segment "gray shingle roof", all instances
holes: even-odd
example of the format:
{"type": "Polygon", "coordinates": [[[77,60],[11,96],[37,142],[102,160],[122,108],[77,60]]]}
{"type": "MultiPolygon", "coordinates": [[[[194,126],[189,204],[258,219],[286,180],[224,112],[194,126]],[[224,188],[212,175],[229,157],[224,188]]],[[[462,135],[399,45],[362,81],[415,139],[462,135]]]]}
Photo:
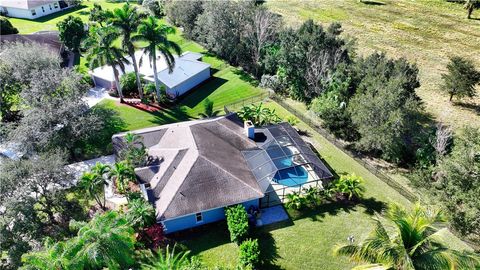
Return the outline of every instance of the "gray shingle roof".
{"type": "MultiPolygon", "coordinates": [[[[150,155],[162,157],[159,165],[136,169],[137,179],[143,183],[150,183],[155,199],[158,220],[168,219],[260,198],[264,196],[254,176],[248,167],[241,151],[248,149],[256,148],[256,144],[243,133],[243,123],[233,114],[228,116],[213,119],[184,122],[140,130],[133,132],[142,136],[150,155]]],[[[112,139],[116,154],[123,146],[123,134],[113,135],[112,139]]]]}
{"type": "MultiPolygon", "coordinates": [[[[161,162],[149,167],[135,169],[138,182],[150,184],[159,221],[196,213],[211,209],[222,207],[263,197],[265,191],[270,185],[270,180],[279,169],[272,160],[273,149],[280,149],[279,144],[283,144],[298,152],[291,155],[298,164],[304,163],[311,165],[313,169],[320,179],[330,178],[332,174],[292,127],[287,123],[280,124],[257,129],[258,133],[265,134],[265,140],[261,142],[249,139],[244,132],[243,124],[234,113],[230,115],[213,119],[190,121],[139,130],[133,132],[142,136],[150,156],[158,157],[161,162]],[[271,162],[271,169],[265,173],[257,169],[268,170],[271,162]]],[[[123,134],[113,135],[112,139],[116,154],[123,146],[123,134]]]]}

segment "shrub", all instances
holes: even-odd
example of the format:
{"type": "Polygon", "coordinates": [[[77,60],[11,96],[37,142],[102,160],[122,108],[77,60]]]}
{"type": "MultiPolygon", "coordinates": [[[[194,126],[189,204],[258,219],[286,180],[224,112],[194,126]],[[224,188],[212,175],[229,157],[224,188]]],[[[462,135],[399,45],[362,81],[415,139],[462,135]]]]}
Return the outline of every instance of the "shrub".
{"type": "Polygon", "coordinates": [[[255,269],[259,264],[260,260],[260,251],[258,241],[258,239],[248,239],[244,241],[243,241],[239,248],[240,253],[239,256],[240,263],[242,267],[246,267],[251,269],[255,269]]]}
{"type": "Polygon", "coordinates": [[[169,240],[165,237],[164,230],[164,229],[162,225],[158,223],[156,223],[151,226],[148,227],[141,232],[138,237],[140,241],[144,243],[147,247],[154,249],[158,249],[158,248],[166,245],[168,241],[169,240]]]}
{"type": "Polygon", "coordinates": [[[238,112],[238,116],[244,121],[249,120],[256,126],[263,126],[278,123],[281,121],[280,117],[276,113],[275,109],[271,109],[263,106],[262,102],[258,105],[253,104],[249,106],[245,106],[238,112]]]}
{"type": "Polygon", "coordinates": [[[144,0],[142,4],[143,7],[149,12],[153,15],[158,17],[162,17],[164,14],[163,6],[162,6],[158,0],[144,0]]]}
{"type": "Polygon", "coordinates": [[[278,75],[271,75],[265,74],[263,75],[262,75],[260,84],[259,85],[260,87],[272,89],[275,93],[280,92],[285,88],[285,86],[280,79],[278,75]]]}
{"type": "Polygon", "coordinates": [[[133,228],[137,231],[140,229],[151,226],[155,223],[155,210],[152,205],[142,198],[131,200],[128,204],[128,209],[125,214],[125,218],[129,224],[133,228]]]}
{"type": "Polygon", "coordinates": [[[293,126],[297,125],[300,121],[295,116],[291,115],[289,116],[285,119],[287,123],[288,122],[291,126],[293,126]]]}
{"type": "Polygon", "coordinates": [[[301,194],[298,192],[294,192],[287,194],[287,201],[285,204],[285,205],[288,209],[299,210],[303,208],[307,203],[307,199],[301,194]]]}
{"type": "Polygon", "coordinates": [[[350,174],[348,175],[342,175],[334,184],[335,190],[343,195],[347,197],[348,200],[352,200],[361,198],[362,197],[364,192],[365,192],[364,182],[363,178],[354,174],[350,174]]]}
{"type": "Polygon", "coordinates": [[[4,17],[0,17],[0,35],[18,34],[18,29],[14,27],[8,19],[4,17]]]}
{"type": "MultiPolygon", "coordinates": [[[[149,83],[145,85],[144,90],[144,96],[151,102],[155,102],[157,98],[156,93],[155,83],[149,83]]],[[[160,100],[156,102],[158,102],[160,104],[165,104],[169,102],[165,92],[165,88],[162,84],[162,86],[160,86],[160,100]]]]}
{"type": "Polygon", "coordinates": [[[249,228],[248,222],[248,218],[247,213],[243,205],[239,205],[231,206],[226,209],[226,215],[228,228],[230,233],[230,237],[232,242],[240,243],[247,237],[249,228]]]}
{"type": "Polygon", "coordinates": [[[130,72],[123,75],[120,79],[120,85],[122,89],[123,94],[126,96],[131,96],[135,93],[136,93],[137,88],[136,81],[136,76],[134,72],[130,72]]]}

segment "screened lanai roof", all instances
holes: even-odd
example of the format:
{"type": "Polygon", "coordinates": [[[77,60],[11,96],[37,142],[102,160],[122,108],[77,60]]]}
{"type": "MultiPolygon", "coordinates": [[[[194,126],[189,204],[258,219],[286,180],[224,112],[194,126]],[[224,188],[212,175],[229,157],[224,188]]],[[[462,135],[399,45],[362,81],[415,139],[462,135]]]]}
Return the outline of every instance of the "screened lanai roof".
{"type": "Polygon", "coordinates": [[[313,170],[319,179],[323,179],[332,177],[331,173],[311,149],[291,126],[287,123],[280,124],[256,129],[256,133],[262,133],[263,141],[257,141],[258,149],[246,150],[242,152],[249,166],[263,191],[265,192],[269,186],[271,180],[275,177],[282,175],[281,171],[286,170],[290,170],[303,165],[313,170]]]}

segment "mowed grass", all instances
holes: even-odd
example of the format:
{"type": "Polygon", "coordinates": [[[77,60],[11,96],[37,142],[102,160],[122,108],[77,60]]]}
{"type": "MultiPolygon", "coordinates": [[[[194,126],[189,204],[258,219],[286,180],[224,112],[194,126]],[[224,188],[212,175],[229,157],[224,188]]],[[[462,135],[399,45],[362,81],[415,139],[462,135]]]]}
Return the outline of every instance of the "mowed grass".
{"type": "Polygon", "coordinates": [[[267,1],[266,5],[272,10],[282,15],[287,24],[295,27],[299,25],[305,20],[310,18],[326,25],[332,22],[340,22],[344,29],[344,34],[356,38],[357,42],[358,53],[364,55],[377,51],[385,51],[389,57],[405,57],[419,65],[421,85],[417,92],[424,102],[427,110],[435,119],[457,128],[468,125],[480,128],[480,97],[463,100],[464,105],[458,104],[454,106],[448,100],[448,96],[440,91],[441,79],[441,74],[445,72],[449,57],[456,55],[463,56],[473,60],[479,70],[480,68],[480,19],[480,11],[474,11],[473,16],[477,20],[467,20],[465,11],[461,5],[452,3],[442,0],[389,0],[367,1],[361,2],[357,0],[333,0],[311,1],[283,0],[279,1],[267,1]]]}
{"type": "MultiPolygon", "coordinates": [[[[314,146],[320,154],[325,163],[329,165],[335,173],[340,174],[354,173],[364,178],[366,190],[365,197],[362,203],[356,206],[350,206],[334,203],[326,204],[314,209],[299,212],[288,210],[291,221],[269,226],[256,230],[253,236],[259,239],[263,264],[262,269],[349,269],[355,265],[346,258],[334,256],[333,251],[336,245],[346,244],[348,236],[352,235],[359,241],[365,238],[372,229],[374,224],[373,218],[381,213],[381,209],[389,203],[395,202],[408,208],[412,205],[408,200],[367,170],[361,165],[340,150],[319,134],[315,132],[304,123],[300,122],[296,126],[314,146]]],[[[238,247],[229,241],[229,236],[225,223],[219,223],[207,228],[182,242],[192,251],[192,255],[198,255],[209,267],[220,266],[234,267],[238,262],[238,247]]],[[[443,236],[444,240],[456,249],[470,249],[467,245],[447,231],[443,236]]],[[[292,114],[273,101],[267,101],[264,105],[275,110],[283,120],[292,114]]]]}
{"type": "Polygon", "coordinates": [[[80,6],[65,10],[32,20],[28,19],[14,18],[9,18],[12,25],[18,29],[20,34],[28,34],[33,33],[39,31],[48,31],[57,30],[56,24],[64,19],[70,15],[81,18],[84,22],[88,22],[88,17],[90,13],[90,9],[93,8],[94,3],[97,3],[101,5],[103,9],[113,9],[121,6],[125,3],[111,3],[104,1],[83,1],[80,6]]]}

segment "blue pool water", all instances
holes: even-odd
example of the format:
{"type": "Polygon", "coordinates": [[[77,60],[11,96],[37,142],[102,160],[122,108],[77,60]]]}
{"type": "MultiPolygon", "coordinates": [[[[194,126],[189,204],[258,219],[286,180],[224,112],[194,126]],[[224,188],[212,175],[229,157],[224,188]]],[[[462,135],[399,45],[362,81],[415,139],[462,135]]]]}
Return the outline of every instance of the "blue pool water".
{"type": "Polygon", "coordinates": [[[302,166],[295,166],[297,167],[292,167],[281,170],[276,173],[274,177],[274,181],[282,185],[293,187],[308,182],[308,173],[304,167],[302,166]]]}

